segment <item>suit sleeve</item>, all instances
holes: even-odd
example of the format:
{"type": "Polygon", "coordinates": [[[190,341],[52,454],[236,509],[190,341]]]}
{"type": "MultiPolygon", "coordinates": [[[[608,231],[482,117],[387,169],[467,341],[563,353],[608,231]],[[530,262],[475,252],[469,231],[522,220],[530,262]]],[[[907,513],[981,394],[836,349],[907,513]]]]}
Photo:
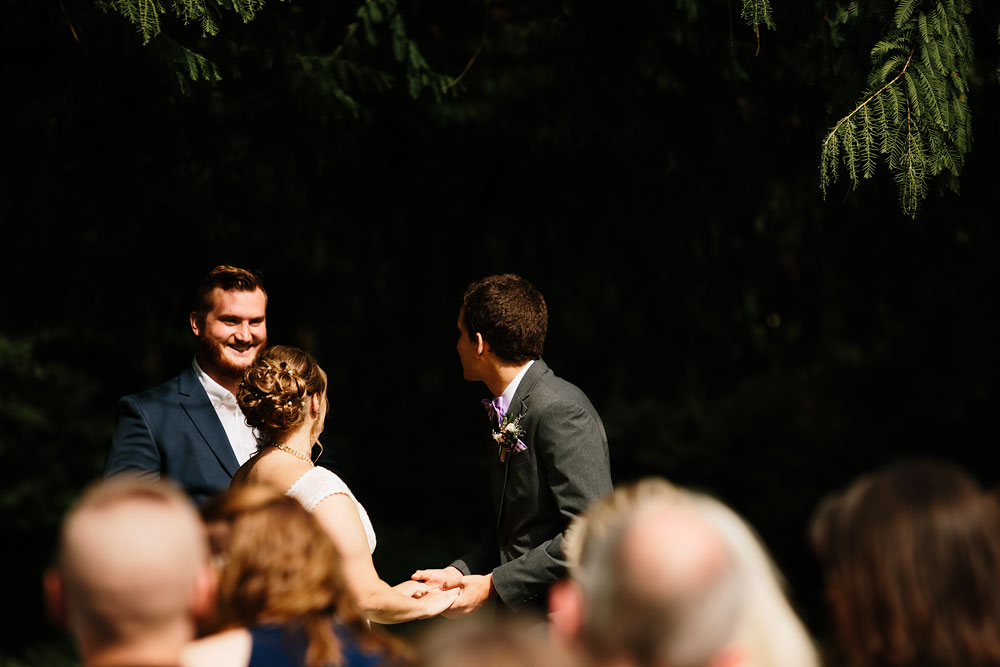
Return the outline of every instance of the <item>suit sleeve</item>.
{"type": "Polygon", "coordinates": [[[458,569],[465,575],[488,573],[499,563],[499,549],[494,535],[486,534],[473,550],[450,564],[458,569]]]}
{"type": "Polygon", "coordinates": [[[562,541],[565,527],[593,501],[611,492],[612,486],[606,438],[599,422],[582,406],[574,402],[557,402],[548,406],[540,417],[533,441],[533,446],[563,522],[563,528],[546,541],[515,559],[493,569],[493,583],[500,597],[508,607],[515,609],[522,604],[545,593],[549,585],[564,576],[566,564],[562,551],[562,541]]]}
{"type": "Polygon", "coordinates": [[[108,476],[125,471],[143,471],[159,475],[162,464],[160,453],[140,404],[134,397],[126,396],[119,401],[116,410],[116,426],[109,455],[106,464],[104,474],[108,476]]]}

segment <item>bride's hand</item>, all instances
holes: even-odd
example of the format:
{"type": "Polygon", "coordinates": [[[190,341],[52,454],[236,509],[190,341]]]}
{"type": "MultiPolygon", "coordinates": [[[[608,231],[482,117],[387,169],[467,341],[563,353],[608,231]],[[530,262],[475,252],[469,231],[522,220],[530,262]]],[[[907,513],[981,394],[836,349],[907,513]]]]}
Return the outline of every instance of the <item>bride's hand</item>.
{"type": "Polygon", "coordinates": [[[391,587],[397,592],[407,597],[418,599],[426,595],[431,589],[425,584],[419,581],[409,580],[391,587]]]}
{"type": "Polygon", "coordinates": [[[421,600],[426,605],[425,608],[426,613],[424,618],[435,616],[447,610],[458,599],[461,594],[461,588],[445,591],[435,590],[431,590],[424,595],[421,600]]]}

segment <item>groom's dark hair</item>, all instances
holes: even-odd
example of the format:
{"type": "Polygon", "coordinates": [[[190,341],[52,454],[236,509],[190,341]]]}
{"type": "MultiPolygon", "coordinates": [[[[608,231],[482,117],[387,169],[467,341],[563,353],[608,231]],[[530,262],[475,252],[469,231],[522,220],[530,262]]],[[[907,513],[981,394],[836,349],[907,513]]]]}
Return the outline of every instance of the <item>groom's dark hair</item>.
{"type": "Polygon", "coordinates": [[[486,277],[470,284],[463,295],[463,322],[470,338],[480,333],[496,355],[502,360],[513,363],[522,363],[541,357],[547,329],[547,305],[540,291],[524,278],[513,274],[502,274],[486,277]]]}

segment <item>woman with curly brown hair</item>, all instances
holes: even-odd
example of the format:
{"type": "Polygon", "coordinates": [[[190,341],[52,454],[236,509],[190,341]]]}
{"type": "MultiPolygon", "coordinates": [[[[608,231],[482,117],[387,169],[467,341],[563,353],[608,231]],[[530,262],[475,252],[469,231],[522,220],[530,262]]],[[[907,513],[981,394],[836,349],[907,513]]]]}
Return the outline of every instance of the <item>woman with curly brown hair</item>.
{"type": "Polygon", "coordinates": [[[826,572],[828,597],[841,646],[849,663],[858,667],[986,667],[1000,664],[1000,507],[970,476],[953,464],[928,461],[899,463],[856,480],[846,491],[823,502],[812,519],[811,540],[826,572]]]}
{"type": "Polygon", "coordinates": [[[399,655],[394,646],[373,634],[345,603],[344,583],[337,551],[315,519],[296,501],[268,487],[261,485],[235,488],[209,502],[202,510],[218,575],[218,589],[215,612],[208,629],[217,633],[191,643],[181,660],[184,667],[274,667],[342,665],[346,667],[365,667],[392,663],[399,655]]]}
{"type": "Polygon", "coordinates": [[[274,346],[263,352],[247,371],[238,391],[237,399],[249,425],[257,429],[261,439],[260,452],[239,469],[233,479],[233,485],[266,484],[296,499],[314,515],[331,539],[341,558],[347,597],[362,616],[378,623],[395,623],[433,616],[447,609],[458,595],[457,591],[433,591],[419,582],[410,581],[391,587],[379,578],[371,558],[377,540],[366,511],[343,481],[326,468],[314,466],[310,453],[322,430],[328,406],[326,395],[326,375],[310,355],[294,347],[274,346]]]}

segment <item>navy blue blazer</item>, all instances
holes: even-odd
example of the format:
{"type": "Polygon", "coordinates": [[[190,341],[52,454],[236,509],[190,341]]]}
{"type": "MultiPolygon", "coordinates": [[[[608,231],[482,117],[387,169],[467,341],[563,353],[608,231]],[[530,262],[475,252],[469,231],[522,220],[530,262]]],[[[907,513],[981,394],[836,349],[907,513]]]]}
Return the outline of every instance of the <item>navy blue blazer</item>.
{"type": "Polygon", "coordinates": [[[106,476],[125,471],[138,471],[154,473],[170,478],[182,486],[198,504],[226,490],[240,465],[214,408],[193,369],[189,365],[179,376],[148,390],[120,398],[116,410],[116,426],[105,470],[106,476]]]}
{"type": "MultiPolygon", "coordinates": [[[[182,486],[198,505],[227,489],[233,476],[240,466],[226,433],[205,390],[192,367],[188,366],[179,376],[148,390],[121,398],[116,409],[116,426],[109,455],[105,467],[105,476],[126,471],[141,471],[170,478],[182,486]]],[[[330,447],[324,442],[324,449],[316,463],[330,469],[346,481],[345,476],[330,454],[330,447]]]]}

